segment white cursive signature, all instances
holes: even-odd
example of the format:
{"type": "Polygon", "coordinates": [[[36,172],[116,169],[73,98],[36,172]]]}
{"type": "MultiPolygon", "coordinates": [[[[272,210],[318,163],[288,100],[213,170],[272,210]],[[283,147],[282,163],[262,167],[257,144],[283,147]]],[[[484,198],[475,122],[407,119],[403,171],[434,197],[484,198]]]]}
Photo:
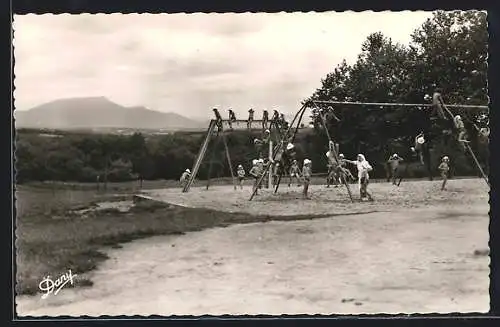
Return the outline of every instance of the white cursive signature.
{"type": "Polygon", "coordinates": [[[74,279],[78,274],[73,274],[70,268],[67,273],[62,274],[59,278],[53,281],[50,276],[45,277],[39,284],[39,289],[45,293],[42,295],[42,299],[46,298],[51,294],[57,295],[60,290],[68,283],[73,284],[74,279]]]}

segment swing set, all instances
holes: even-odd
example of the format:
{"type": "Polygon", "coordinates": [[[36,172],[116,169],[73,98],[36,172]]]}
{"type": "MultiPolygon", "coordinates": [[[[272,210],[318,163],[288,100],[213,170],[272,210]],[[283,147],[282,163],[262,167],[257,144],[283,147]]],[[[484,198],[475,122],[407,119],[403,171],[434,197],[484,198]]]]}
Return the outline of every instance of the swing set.
{"type": "MultiPolygon", "coordinates": [[[[265,164],[263,171],[258,179],[257,184],[248,201],[252,201],[267,175],[269,188],[272,184],[272,178],[270,170],[277,161],[281,161],[281,157],[286,150],[287,144],[293,143],[299,130],[302,126],[303,117],[307,109],[312,109],[319,118],[320,126],[325,130],[328,144],[337,144],[332,138],[327,127],[326,116],[329,112],[334,112],[333,106],[376,106],[381,108],[388,107],[417,107],[421,108],[430,107],[434,104],[377,103],[362,102],[328,101],[310,100],[305,102],[295,114],[291,122],[285,122],[282,116],[275,111],[271,120],[269,120],[267,111],[264,111],[263,119],[259,120],[254,120],[254,109],[249,109],[249,118],[246,120],[237,120],[231,110],[229,119],[222,119],[215,108],[216,118],[211,120],[207,131],[206,137],[198,154],[192,169],[192,173],[188,181],[183,188],[182,192],[188,192],[197,174],[201,164],[204,159],[209,144],[213,134],[217,127],[216,138],[221,138],[224,144],[227,160],[229,165],[234,187],[236,190],[237,184],[233,169],[226,139],[224,125],[228,126],[229,130],[233,130],[232,123],[246,123],[249,130],[252,130],[252,123],[260,123],[262,129],[267,129],[267,125],[270,121],[269,130],[274,131],[277,136],[276,143],[269,141],[269,155],[267,164],[265,164]],[[327,110],[322,109],[325,105],[329,106],[327,110]]],[[[478,109],[488,109],[488,106],[480,105],[442,105],[452,122],[454,117],[449,108],[478,109]]],[[[489,186],[488,179],[470,145],[465,143],[466,149],[473,159],[483,178],[489,186]]],[[[341,176],[341,182],[345,187],[351,202],[355,202],[348,182],[346,176],[341,176]]],[[[274,186],[274,194],[278,191],[285,169],[280,169],[279,175],[274,186]]],[[[338,149],[334,146],[331,150],[334,160],[338,165],[341,161],[339,157],[338,149]]],[[[209,168],[209,173],[207,187],[209,186],[211,168],[209,168]]],[[[212,156],[216,153],[214,149],[212,156]]],[[[334,115],[337,120],[339,119],[334,115]]]]}
{"type": "MultiPolygon", "coordinates": [[[[226,134],[234,130],[234,125],[238,126],[242,123],[246,124],[246,129],[251,131],[258,130],[262,128],[263,132],[269,131],[269,138],[262,143],[262,145],[269,144],[269,160],[271,157],[273,145],[272,134],[281,135],[283,129],[286,125],[282,114],[280,115],[275,109],[275,114],[270,121],[267,111],[264,111],[262,119],[254,120],[254,110],[250,108],[248,120],[237,119],[233,110],[229,109],[229,119],[223,119],[218,110],[214,108],[215,119],[211,120],[204,140],[192,168],[192,172],[188,180],[181,191],[185,193],[188,192],[193,183],[206,156],[210,144],[213,139],[214,142],[209,165],[206,189],[210,187],[212,169],[215,160],[217,147],[222,140],[226,158],[232,178],[234,189],[237,190],[237,179],[235,175],[228,145],[226,134]],[[212,136],[216,134],[214,139],[212,136]]],[[[272,177],[269,173],[269,187],[271,187],[272,181],[272,177]]],[[[262,149],[262,146],[259,146],[259,153],[262,149]]]]}

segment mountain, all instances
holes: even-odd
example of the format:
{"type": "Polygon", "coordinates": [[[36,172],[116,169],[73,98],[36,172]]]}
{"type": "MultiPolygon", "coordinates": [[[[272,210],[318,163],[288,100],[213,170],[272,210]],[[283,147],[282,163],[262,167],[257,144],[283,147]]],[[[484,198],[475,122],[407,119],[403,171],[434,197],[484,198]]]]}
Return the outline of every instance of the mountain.
{"type": "Polygon", "coordinates": [[[130,107],[125,107],[117,104],[104,97],[87,97],[85,98],[73,98],[56,100],[33,108],[26,111],[14,111],[16,127],[25,128],[77,129],[122,128],[180,130],[206,128],[207,124],[199,121],[190,119],[174,113],[165,113],[148,109],[142,106],[130,107]]]}

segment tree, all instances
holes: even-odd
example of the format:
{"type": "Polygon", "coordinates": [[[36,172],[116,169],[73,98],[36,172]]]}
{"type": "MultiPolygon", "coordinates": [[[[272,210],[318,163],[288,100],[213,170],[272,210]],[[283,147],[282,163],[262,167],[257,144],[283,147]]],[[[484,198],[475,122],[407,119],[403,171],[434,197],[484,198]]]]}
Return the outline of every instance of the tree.
{"type": "MultiPolygon", "coordinates": [[[[424,96],[432,94],[436,86],[442,87],[446,103],[487,104],[486,81],[487,71],[486,67],[487,43],[486,14],[478,11],[458,12],[446,12],[438,11],[412,34],[412,43],[408,46],[397,44],[379,32],[369,35],[362,45],[362,50],[354,64],[350,66],[344,61],[339,65],[321,81],[321,85],[308,100],[376,102],[429,103],[424,96]]],[[[333,106],[341,121],[327,120],[327,126],[331,135],[340,143],[342,151],[353,155],[358,152],[364,152],[375,161],[384,161],[387,153],[409,148],[413,138],[426,124],[421,108],[394,107],[390,108],[379,108],[371,106],[333,106]]],[[[324,133],[317,115],[313,115],[316,134],[324,138],[324,133]]],[[[460,111],[470,125],[474,118],[470,111],[460,111]]],[[[434,133],[443,129],[438,119],[434,125],[434,133]]],[[[437,142],[443,137],[439,133],[437,142]]],[[[326,149],[327,144],[322,141],[326,149]]]]}

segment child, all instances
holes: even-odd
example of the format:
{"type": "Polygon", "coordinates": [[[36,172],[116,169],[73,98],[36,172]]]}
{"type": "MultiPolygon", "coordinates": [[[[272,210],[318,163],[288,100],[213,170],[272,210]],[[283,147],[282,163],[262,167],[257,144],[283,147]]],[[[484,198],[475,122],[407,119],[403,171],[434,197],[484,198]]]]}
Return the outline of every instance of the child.
{"type": "Polygon", "coordinates": [[[373,170],[372,166],[369,163],[365,158],[363,154],[358,154],[356,161],[348,160],[346,158],[345,162],[352,163],[350,164],[356,165],[358,172],[358,183],[360,191],[360,197],[362,201],[367,197],[369,201],[373,201],[371,194],[367,190],[368,185],[369,181],[369,172],[373,170]]]}
{"type": "Polygon", "coordinates": [[[236,117],[234,111],[231,109],[229,109],[229,125],[230,129],[233,129],[232,124],[232,123],[236,121],[236,117]]]}
{"type": "Polygon", "coordinates": [[[271,138],[271,134],[269,129],[266,129],[264,132],[262,140],[264,145],[268,145],[271,138]]]}
{"type": "Polygon", "coordinates": [[[483,127],[479,130],[480,142],[484,144],[489,142],[489,139],[490,131],[489,127],[483,127]]]}
{"type": "Polygon", "coordinates": [[[254,111],[251,107],[248,112],[249,112],[249,116],[247,122],[247,128],[250,129],[251,129],[251,125],[254,119],[254,111]]]}
{"type": "Polygon", "coordinates": [[[272,177],[273,175],[273,186],[275,186],[277,185],[280,173],[280,167],[281,169],[279,162],[275,162],[273,166],[273,172],[272,177]]]}
{"type": "Polygon", "coordinates": [[[279,112],[277,110],[273,110],[273,115],[271,119],[271,125],[275,127],[275,128],[279,130],[280,129],[279,118],[280,120],[279,112]]]}
{"type": "Polygon", "coordinates": [[[425,133],[421,132],[415,137],[415,142],[414,146],[415,150],[417,153],[421,164],[424,165],[423,147],[425,146],[425,139],[424,134],[425,133]]]}
{"type": "MultiPolygon", "coordinates": [[[[264,174],[264,168],[265,164],[264,163],[264,159],[261,158],[257,160],[257,164],[259,171],[259,177],[264,174]]],[[[259,186],[258,184],[259,189],[262,189],[263,185],[261,183],[259,186]]]]}
{"type": "Polygon", "coordinates": [[[460,115],[456,115],[454,118],[454,125],[458,132],[458,141],[462,144],[464,151],[468,148],[466,146],[469,142],[467,139],[467,131],[460,115]]]}
{"type": "Polygon", "coordinates": [[[441,176],[443,179],[441,190],[442,191],[446,189],[445,187],[447,182],[449,171],[450,170],[449,163],[449,158],[448,156],[444,156],[438,168],[440,170],[441,174],[441,176]]]}
{"type": "Polygon", "coordinates": [[[218,128],[218,132],[221,132],[223,128],[223,123],[222,118],[219,112],[218,112],[217,108],[213,108],[213,111],[216,117],[216,124],[218,128]]]}
{"type": "Polygon", "coordinates": [[[311,174],[311,160],[307,159],[304,159],[304,162],[302,172],[302,176],[304,184],[303,193],[303,199],[311,199],[308,195],[308,190],[310,182],[311,174]]]}
{"type": "Polygon", "coordinates": [[[441,119],[448,120],[444,112],[445,107],[444,102],[441,95],[441,90],[440,88],[436,88],[433,94],[432,101],[433,106],[434,110],[438,115],[441,119]]]}
{"type": "Polygon", "coordinates": [[[257,196],[258,193],[257,189],[258,187],[258,181],[260,177],[261,173],[258,163],[258,160],[256,159],[255,158],[252,162],[253,165],[249,173],[254,179],[253,191],[254,191],[257,196]]]}
{"type": "Polygon", "coordinates": [[[300,179],[299,181],[300,175],[300,169],[298,165],[297,160],[294,159],[290,167],[289,174],[289,182],[288,186],[290,187],[294,178],[296,179],[298,187],[300,187],[300,179]]]}
{"type": "Polygon", "coordinates": [[[338,187],[339,173],[339,165],[335,159],[334,154],[331,150],[326,153],[327,161],[327,166],[328,170],[327,177],[327,188],[329,188],[331,184],[334,184],[334,187],[338,187]]]}
{"type": "Polygon", "coordinates": [[[332,164],[328,163],[327,166],[327,174],[326,183],[327,183],[326,187],[329,188],[333,183],[334,187],[338,187],[338,178],[337,174],[336,167],[333,166],[336,164],[332,164]]]}
{"type": "Polygon", "coordinates": [[[242,165],[240,163],[237,168],[237,174],[239,182],[240,188],[241,189],[243,189],[243,184],[246,173],[242,165]]]}
{"type": "Polygon", "coordinates": [[[346,183],[350,180],[355,180],[354,176],[351,173],[346,167],[346,160],[343,154],[341,154],[343,153],[339,154],[339,164],[338,168],[339,172],[338,171],[339,178],[338,176],[339,183],[346,183]]]}
{"type": "Polygon", "coordinates": [[[269,114],[267,110],[265,110],[263,111],[262,124],[262,129],[267,129],[268,127],[269,114]]]}
{"type": "Polygon", "coordinates": [[[287,123],[285,117],[283,113],[280,113],[279,120],[280,128],[284,129],[285,128],[287,123]]]}
{"type": "Polygon", "coordinates": [[[392,181],[393,185],[397,185],[396,180],[396,179],[399,174],[399,170],[398,172],[400,160],[401,161],[403,161],[403,158],[399,157],[400,156],[396,153],[389,158],[387,162],[389,166],[390,170],[390,174],[392,181]]]}
{"type": "Polygon", "coordinates": [[[180,182],[183,189],[187,184],[191,175],[191,173],[190,169],[186,169],[183,173],[180,178],[180,182]]]}
{"type": "Polygon", "coordinates": [[[283,168],[287,168],[291,167],[293,160],[295,156],[294,146],[292,143],[288,143],[285,149],[281,155],[281,159],[283,168]]]}

